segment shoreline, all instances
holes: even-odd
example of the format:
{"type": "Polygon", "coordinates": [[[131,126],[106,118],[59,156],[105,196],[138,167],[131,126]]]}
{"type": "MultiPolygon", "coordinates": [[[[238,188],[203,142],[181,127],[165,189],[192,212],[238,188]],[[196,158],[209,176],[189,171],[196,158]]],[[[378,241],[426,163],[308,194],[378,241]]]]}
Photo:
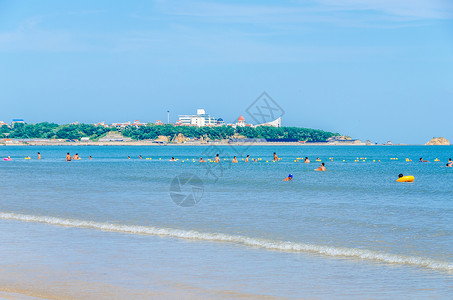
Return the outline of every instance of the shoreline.
{"type": "Polygon", "coordinates": [[[435,145],[413,144],[394,144],[390,145],[382,144],[370,144],[328,143],[307,143],[277,142],[268,142],[264,143],[260,142],[252,143],[179,143],[160,144],[152,142],[145,142],[137,141],[135,142],[93,142],[89,143],[75,142],[36,142],[0,144],[0,146],[154,146],[158,147],[167,146],[451,146],[449,145],[435,145]]]}

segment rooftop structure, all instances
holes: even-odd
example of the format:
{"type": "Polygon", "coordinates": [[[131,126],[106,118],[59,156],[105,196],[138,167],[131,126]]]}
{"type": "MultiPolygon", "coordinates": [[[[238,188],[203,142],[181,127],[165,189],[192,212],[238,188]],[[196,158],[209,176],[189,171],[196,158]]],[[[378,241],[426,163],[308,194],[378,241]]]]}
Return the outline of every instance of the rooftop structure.
{"type": "Polygon", "coordinates": [[[245,118],[241,115],[238,119],[236,123],[232,124],[228,124],[228,126],[237,127],[253,127],[264,126],[281,127],[281,117],[273,121],[261,124],[254,125],[252,124],[248,124],[245,120],[245,118]]]}
{"type": "Polygon", "coordinates": [[[265,123],[256,125],[257,126],[268,126],[277,127],[281,127],[281,117],[280,117],[275,120],[270,122],[265,123]]]}
{"type": "Polygon", "coordinates": [[[25,124],[25,123],[24,119],[13,119],[11,123],[11,125],[13,128],[15,124],[25,124]]]}
{"type": "Polygon", "coordinates": [[[241,115],[238,119],[238,120],[236,124],[236,126],[241,127],[245,127],[247,125],[245,121],[245,118],[241,115]]]}

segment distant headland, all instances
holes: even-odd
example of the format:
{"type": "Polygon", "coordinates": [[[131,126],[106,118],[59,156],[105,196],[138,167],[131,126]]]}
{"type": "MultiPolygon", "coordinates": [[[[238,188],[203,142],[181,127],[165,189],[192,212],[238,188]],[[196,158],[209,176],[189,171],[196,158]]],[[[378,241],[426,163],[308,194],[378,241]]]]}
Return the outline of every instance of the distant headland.
{"type": "Polygon", "coordinates": [[[199,126],[153,123],[142,124],[137,121],[136,123],[106,125],[108,124],[83,124],[75,123],[62,125],[45,122],[34,124],[27,124],[23,122],[15,122],[11,124],[3,123],[0,127],[0,144],[48,144],[52,145],[73,143],[94,144],[177,144],[199,144],[218,143],[222,144],[237,143],[296,143],[300,144],[311,143],[325,143],[342,141],[346,143],[354,143],[356,140],[341,136],[337,133],[314,129],[293,127],[256,126],[252,127],[246,126],[230,126],[226,125],[216,126],[199,126]]]}

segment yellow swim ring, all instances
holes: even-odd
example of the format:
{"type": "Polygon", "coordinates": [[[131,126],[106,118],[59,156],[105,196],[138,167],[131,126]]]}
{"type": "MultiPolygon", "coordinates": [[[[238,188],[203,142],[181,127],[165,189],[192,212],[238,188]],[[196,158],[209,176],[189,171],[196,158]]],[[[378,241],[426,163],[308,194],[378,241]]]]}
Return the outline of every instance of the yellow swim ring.
{"type": "Polygon", "coordinates": [[[415,180],[414,176],[404,176],[399,178],[395,181],[400,182],[413,182],[415,180]]]}

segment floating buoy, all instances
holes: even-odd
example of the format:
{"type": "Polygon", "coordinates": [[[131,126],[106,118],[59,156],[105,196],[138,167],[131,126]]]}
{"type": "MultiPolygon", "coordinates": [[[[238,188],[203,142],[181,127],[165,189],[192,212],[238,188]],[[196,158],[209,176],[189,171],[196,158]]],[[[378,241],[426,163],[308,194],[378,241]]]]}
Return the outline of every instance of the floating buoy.
{"type": "Polygon", "coordinates": [[[400,182],[413,182],[415,180],[414,176],[404,176],[399,178],[395,181],[400,182]]]}

